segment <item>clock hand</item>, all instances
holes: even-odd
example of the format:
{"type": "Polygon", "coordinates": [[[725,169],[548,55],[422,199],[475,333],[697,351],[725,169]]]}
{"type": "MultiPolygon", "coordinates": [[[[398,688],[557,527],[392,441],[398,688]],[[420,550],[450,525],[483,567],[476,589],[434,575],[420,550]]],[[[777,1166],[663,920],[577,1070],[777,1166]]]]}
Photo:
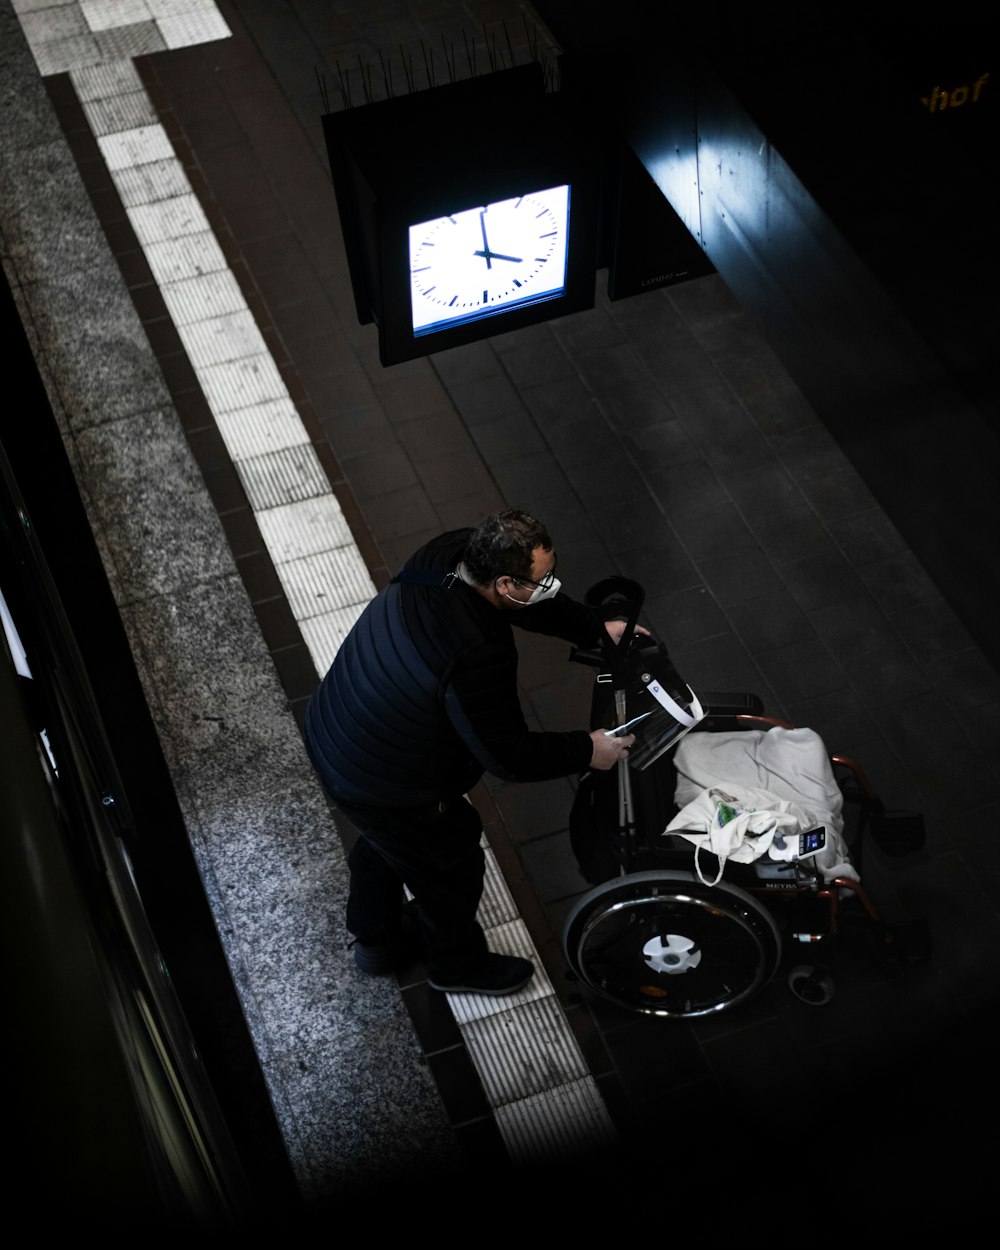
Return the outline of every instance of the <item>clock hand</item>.
{"type": "Polygon", "coordinates": [[[491,256],[493,255],[490,251],[486,233],[485,218],[485,209],[480,211],[480,217],[481,229],[484,247],[484,251],[478,251],[473,254],[483,256],[486,261],[487,269],[491,269],[491,256]]]}
{"type": "Polygon", "coordinates": [[[489,259],[494,258],[504,260],[515,263],[522,263],[523,259],[494,252],[488,251],[477,251],[473,254],[477,256],[482,256],[486,258],[489,266],[489,259]]]}

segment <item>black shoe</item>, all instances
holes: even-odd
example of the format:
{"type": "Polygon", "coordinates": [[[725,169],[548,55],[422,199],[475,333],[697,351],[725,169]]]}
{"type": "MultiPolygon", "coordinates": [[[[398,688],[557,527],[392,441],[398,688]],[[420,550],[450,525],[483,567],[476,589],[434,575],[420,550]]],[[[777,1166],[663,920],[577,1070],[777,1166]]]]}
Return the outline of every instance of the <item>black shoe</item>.
{"type": "Polygon", "coordinates": [[[528,959],[488,952],[483,963],[472,970],[463,974],[430,975],[429,983],[432,988],[449,993],[473,993],[498,996],[513,993],[527,985],[534,973],[534,966],[528,959]]]}
{"type": "Polygon", "coordinates": [[[409,902],[403,906],[401,921],[401,932],[392,938],[379,941],[367,942],[355,938],[353,945],[355,963],[359,970],[370,975],[387,975],[424,957],[424,949],[417,923],[415,904],[409,902]]]}

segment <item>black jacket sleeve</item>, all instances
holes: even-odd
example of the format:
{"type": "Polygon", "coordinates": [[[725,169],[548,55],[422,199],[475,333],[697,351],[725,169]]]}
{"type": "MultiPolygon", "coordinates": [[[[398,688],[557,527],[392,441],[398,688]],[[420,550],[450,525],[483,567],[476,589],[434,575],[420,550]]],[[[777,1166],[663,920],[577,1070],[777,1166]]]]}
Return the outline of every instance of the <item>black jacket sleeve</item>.
{"type": "Polygon", "coordinates": [[[593,745],[587,730],[564,733],[529,731],[518,697],[516,649],[511,646],[488,645],[471,650],[454,666],[445,690],[445,705],[449,719],[466,746],[485,770],[505,780],[543,780],[583,771],[590,763],[593,745]]]}
{"type": "Polygon", "coordinates": [[[561,638],[581,647],[594,645],[602,637],[603,625],[602,620],[592,609],[560,592],[551,599],[517,610],[512,610],[507,614],[512,624],[527,631],[561,638]]]}

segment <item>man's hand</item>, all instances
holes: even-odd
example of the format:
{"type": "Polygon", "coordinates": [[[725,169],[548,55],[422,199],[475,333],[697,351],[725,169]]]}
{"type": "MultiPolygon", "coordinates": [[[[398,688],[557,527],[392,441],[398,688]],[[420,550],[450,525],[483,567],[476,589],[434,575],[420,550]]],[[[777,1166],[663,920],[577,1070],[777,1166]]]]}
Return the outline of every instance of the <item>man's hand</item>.
{"type": "Polygon", "coordinates": [[[610,770],[623,758],[628,758],[628,750],[635,741],[635,734],[610,736],[603,730],[596,730],[590,734],[593,744],[593,750],[590,767],[601,770],[610,770]]]}
{"type": "MultiPolygon", "coordinates": [[[[619,620],[611,620],[604,623],[605,628],[614,642],[618,644],[626,628],[627,622],[619,620]]],[[[641,635],[650,636],[650,631],[644,627],[636,625],[634,632],[641,635]]]]}

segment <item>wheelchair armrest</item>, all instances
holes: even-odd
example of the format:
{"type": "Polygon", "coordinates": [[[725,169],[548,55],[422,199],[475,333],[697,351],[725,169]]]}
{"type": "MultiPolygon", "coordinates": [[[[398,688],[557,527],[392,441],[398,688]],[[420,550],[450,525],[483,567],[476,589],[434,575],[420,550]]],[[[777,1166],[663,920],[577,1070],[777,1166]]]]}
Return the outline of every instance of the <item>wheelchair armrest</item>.
{"type": "Polygon", "coordinates": [[[764,704],[758,695],[745,692],[723,692],[705,691],[698,694],[706,714],[705,718],[697,728],[703,730],[737,729],[745,727],[737,718],[748,715],[757,716],[763,714],[764,704]]]}

